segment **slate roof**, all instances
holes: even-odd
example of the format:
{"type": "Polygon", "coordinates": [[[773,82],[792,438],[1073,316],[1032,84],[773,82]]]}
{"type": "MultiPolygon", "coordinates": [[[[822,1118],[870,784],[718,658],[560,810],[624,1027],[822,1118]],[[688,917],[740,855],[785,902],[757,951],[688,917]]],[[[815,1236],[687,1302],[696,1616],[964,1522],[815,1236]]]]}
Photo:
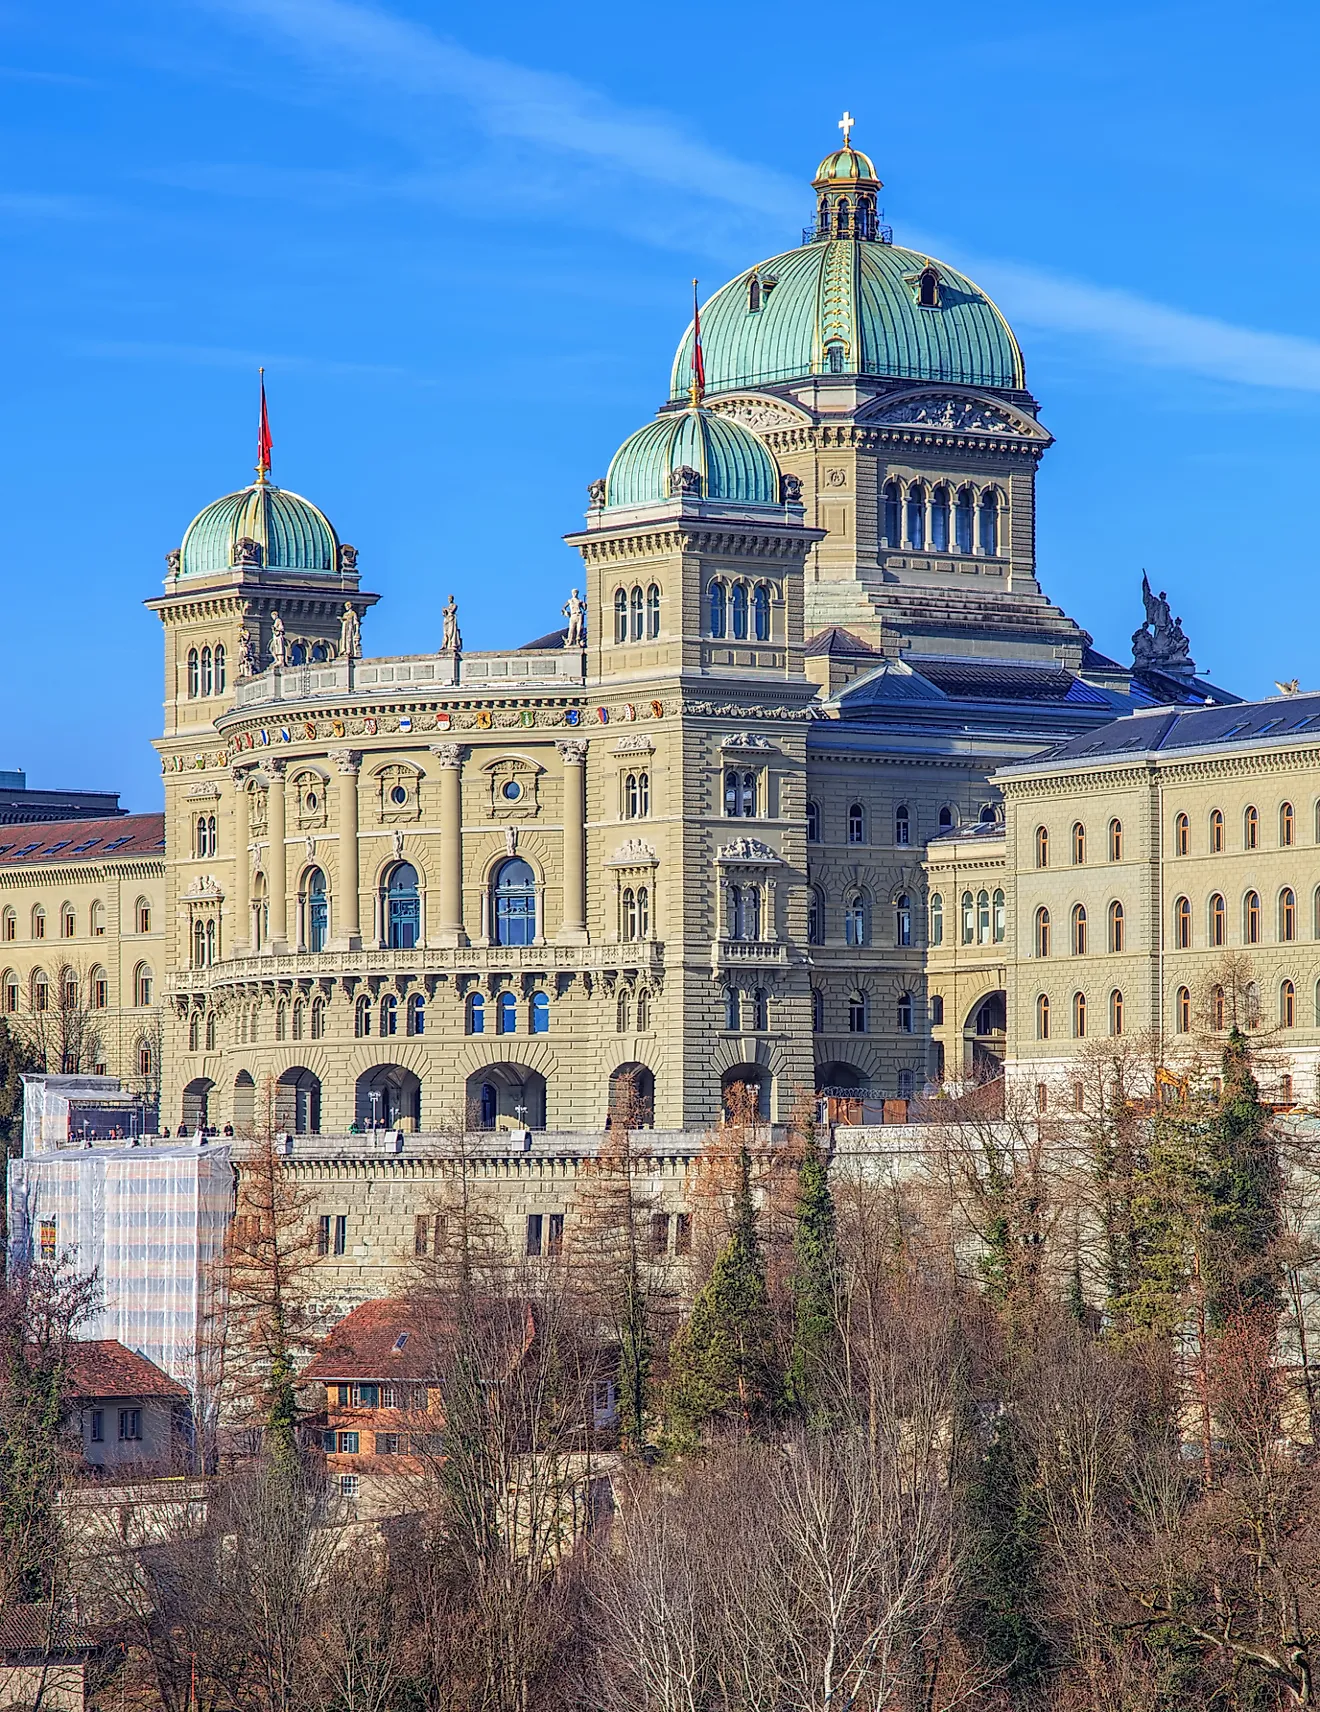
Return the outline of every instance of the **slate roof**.
{"type": "Polygon", "coordinates": [[[45,822],[35,825],[0,827],[0,865],[24,865],[36,863],[103,860],[108,857],[125,858],[164,854],[164,814],[155,813],[45,822]]]}
{"type": "Polygon", "coordinates": [[[803,652],[809,656],[832,655],[874,655],[879,657],[879,651],[849,630],[841,626],[831,626],[809,638],[803,652]]]}
{"type": "Polygon", "coordinates": [[[15,1603],[0,1607],[0,1655],[21,1654],[52,1655],[84,1650],[92,1644],[66,1616],[44,1604],[15,1603]]]}
{"type": "Polygon", "coordinates": [[[1270,698],[1262,701],[1194,708],[1162,708],[1116,720],[1099,729],[1073,738],[1029,762],[1015,764],[1010,770],[1093,762],[1099,764],[1122,757],[1196,749],[1232,748],[1320,739],[1320,693],[1270,698]]]}
{"type": "Polygon", "coordinates": [[[80,1340],[71,1345],[69,1361],[69,1390],[79,1400],[103,1397],[164,1398],[186,1400],[189,1394],[186,1388],[144,1356],[112,1340],[80,1340]]]}

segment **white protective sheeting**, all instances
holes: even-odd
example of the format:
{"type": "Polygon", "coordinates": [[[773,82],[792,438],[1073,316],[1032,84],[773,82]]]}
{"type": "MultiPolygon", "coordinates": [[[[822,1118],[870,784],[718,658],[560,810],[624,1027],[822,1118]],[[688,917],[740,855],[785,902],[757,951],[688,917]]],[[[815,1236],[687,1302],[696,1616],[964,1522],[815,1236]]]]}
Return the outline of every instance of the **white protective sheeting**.
{"type": "Polygon", "coordinates": [[[114,1339],[148,1357],[197,1394],[208,1385],[207,1345],[216,1309],[226,1232],[233,1207],[235,1175],[227,1145],[103,1148],[40,1154],[9,1162],[10,1269],[44,1257],[71,1255],[80,1272],[96,1272],[103,1301],[98,1317],[81,1331],[82,1337],[114,1339]]]}

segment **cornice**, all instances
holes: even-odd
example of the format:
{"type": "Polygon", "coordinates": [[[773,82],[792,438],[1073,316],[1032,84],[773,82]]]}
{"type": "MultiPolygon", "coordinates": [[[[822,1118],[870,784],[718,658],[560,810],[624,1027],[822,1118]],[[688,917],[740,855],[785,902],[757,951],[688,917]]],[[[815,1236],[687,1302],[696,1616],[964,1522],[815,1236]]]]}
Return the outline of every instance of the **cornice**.
{"type": "Polygon", "coordinates": [[[0,888],[29,887],[37,882],[66,885],[108,882],[119,879],[164,879],[166,858],[163,853],[158,857],[130,856],[121,863],[97,861],[84,864],[17,864],[0,868],[0,888]]]}

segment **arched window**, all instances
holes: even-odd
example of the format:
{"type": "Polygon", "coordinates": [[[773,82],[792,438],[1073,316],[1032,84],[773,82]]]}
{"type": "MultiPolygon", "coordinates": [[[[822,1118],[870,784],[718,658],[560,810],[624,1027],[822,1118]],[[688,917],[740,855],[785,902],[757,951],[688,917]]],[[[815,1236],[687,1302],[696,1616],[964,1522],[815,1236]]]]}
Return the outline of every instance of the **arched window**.
{"type": "Polygon", "coordinates": [[[94,965],[88,977],[88,989],[91,1008],[101,1010],[108,1008],[109,981],[105,969],[98,965],[94,965]]]}
{"type": "Polygon", "coordinates": [[[1180,812],[1175,818],[1174,827],[1174,846],[1175,854],[1179,856],[1185,856],[1189,854],[1190,831],[1190,824],[1188,814],[1180,812]]]}
{"type": "Polygon", "coordinates": [[[753,629],[755,640],[766,641],[770,639],[770,593],[765,584],[757,584],[753,592],[753,629]]]}
{"type": "Polygon", "coordinates": [[[4,972],[3,983],[3,1008],[6,1013],[13,1013],[18,1011],[20,991],[18,977],[12,970],[4,972]]]}
{"type": "Polygon", "coordinates": [[[66,903],[61,909],[61,937],[70,938],[74,937],[76,930],[76,916],[72,905],[66,903]]]}
{"type": "Polygon", "coordinates": [[[992,897],[993,923],[993,938],[995,943],[1003,943],[1006,937],[1006,917],[1005,894],[1002,888],[996,888],[992,897]]]}
{"type": "Polygon", "coordinates": [[[1279,895],[1278,906],[1278,933],[1280,941],[1289,942],[1296,940],[1297,926],[1297,916],[1295,895],[1291,888],[1284,887],[1279,895]]]}
{"type": "Polygon", "coordinates": [[[1108,831],[1108,854],[1110,862],[1117,862],[1123,860],[1123,829],[1121,821],[1115,818],[1109,822],[1108,831]]]}
{"type": "Polygon", "coordinates": [[[416,992],[409,995],[406,1011],[406,1030],[408,1035],[412,1037],[425,1035],[426,1006],[424,993],[416,992]]]}
{"type": "Polygon", "coordinates": [[[33,940],[45,940],[46,914],[42,906],[38,905],[33,908],[31,917],[32,931],[31,936],[33,940]]]}
{"type": "Polygon", "coordinates": [[[1110,993],[1109,1004],[1109,1031],[1112,1036],[1121,1036],[1124,1032],[1124,998],[1121,990],[1115,989],[1110,993]]]}
{"type": "Polygon", "coordinates": [[[731,596],[731,634],[736,639],[745,639],[748,634],[748,590],[745,582],[739,581],[733,585],[731,596]]]}
{"type": "Polygon", "coordinates": [[[1084,905],[1079,903],[1073,906],[1071,913],[1071,950],[1073,955],[1085,955],[1087,951],[1087,912],[1084,905]]]}
{"type": "Polygon", "coordinates": [[[1221,811],[1213,809],[1209,818],[1209,846],[1211,853],[1221,853],[1224,848],[1224,818],[1221,811]]]}
{"type": "Polygon", "coordinates": [[[16,928],[17,922],[16,913],[12,906],[7,906],[4,910],[0,931],[5,942],[12,942],[16,940],[16,928]]]}
{"type": "Polygon", "coordinates": [[[905,893],[899,896],[896,903],[896,944],[901,947],[911,946],[912,942],[912,910],[910,896],[905,893]]]}
{"type": "Polygon", "coordinates": [[[1082,823],[1078,822],[1073,824],[1072,833],[1072,861],[1074,865],[1083,865],[1086,860],[1086,837],[1085,828],[1082,823]]]}
{"type": "Polygon", "coordinates": [[[819,989],[813,988],[811,993],[812,1025],[813,1033],[819,1034],[824,1032],[825,1023],[824,1016],[824,993],[819,989]]]}
{"type": "Polygon", "coordinates": [[[306,877],[306,909],[305,942],[309,952],[318,953],[324,950],[328,927],[328,907],[325,874],[320,868],[313,868],[306,877]]]}
{"type": "Polygon", "coordinates": [[[1125,951],[1125,914],[1123,904],[1116,900],[1109,905],[1108,916],[1108,932],[1109,950],[1116,953],[1125,951]]]}
{"type": "Polygon", "coordinates": [[[944,1021],[944,997],[939,994],[931,994],[929,1001],[930,1021],[933,1026],[942,1026],[944,1021]]]}
{"type": "Polygon", "coordinates": [[[900,995],[897,1004],[897,1011],[896,1018],[898,1032],[909,1034],[913,1032],[914,1022],[913,1000],[910,992],[905,992],[900,995]]]}
{"type": "Polygon", "coordinates": [[[808,801],[806,808],[806,833],[807,841],[813,843],[820,842],[821,832],[820,807],[815,801],[808,801]]]}
{"type": "Polygon", "coordinates": [[[636,896],[633,887],[625,887],[621,896],[620,939],[625,942],[637,940],[637,919],[636,896]]]}
{"type": "Polygon", "coordinates": [[[846,895],[844,916],[845,924],[845,943],[850,946],[864,946],[867,942],[867,911],[865,894],[860,890],[855,890],[846,895]]]}
{"type": "Polygon", "coordinates": [[[991,917],[989,893],[983,888],[977,892],[977,939],[980,944],[988,944],[991,938],[991,917]]]}
{"type": "Polygon", "coordinates": [[[358,998],[355,1007],[355,1026],[354,1030],[356,1038],[369,1038],[372,1032],[372,1004],[369,996],[363,995],[358,998]]]}
{"type": "Polygon", "coordinates": [[[758,941],[761,936],[761,899],[759,886],[753,883],[730,886],[728,900],[730,938],[743,941],[758,941]]]}
{"type": "Polygon", "coordinates": [[[1261,910],[1259,894],[1252,889],[1245,894],[1243,901],[1243,939],[1246,944],[1260,944],[1261,924],[1261,910]]]}
{"type": "Polygon", "coordinates": [[[1279,812],[1279,842],[1281,847],[1291,847],[1295,841],[1295,813],[1291,803],[1286,802],[1281,805],[1279,812]]]}
{"type": "Polygon", "coordinates": [[[1280,985],[1279,1004],[1279,1019],[1281,1027],[1290,1028],[1295,1027],[1296,1017],[1296,1000],[1294,983],[1286,978],[1280,985]]]}
{"type": "Polygon", "coordinates": [[[318,996],[312,1001],[311,1014],[311,1039],[316,1040],[324,1039],[325,1031],[326,1003],[324,997],[318,996]]]}
{"type": "Polygon", "coordinates": [[[647,593],[647,619],[646,624],[648,639],[657,639],[660,633],[660,610],[661,598],[659,586],[653,583],[648,586],[647,593]]]}
{"type": "Polygon", "coordinates": [[[943,899],[941,893],[935,893],[931,895],[929,906],[929,930],[930,944],[935,947],[943,944],[943,899]]]}
{"type": "Polygon", "coordinates": [[[466,1007],[466,1033],[470,1035],[480,1035],[485,1033],[485,1015],[484,996],[479,992],[473,992],[468,997],[466,1007]]]}
{"type": "Polygon", "coordinates": [[[966,946],[975,942],[975,911],[973,895],[970,890],[962,892],[960,903],[961,923],[961,943],[966,946]]]}
{"type": "Polygon", "coordinates": [[[911,841],[911,827],[910,814],[907,807],[900,805],[895,812],[895,844],[904,847],[909,846],[911,841]]]}
{"type": "Polygon", "coordinates": [[[1190,902],[1187,897],[1181,896],[1175,900],[1174,911],[1174,943],[1176,949],[1189,949],[1191,945],[1192,927],[1192,915],[1190,902]]]}
{"type": "Polygon", "coordinates": [[[1225,901],[1221,894],[1216,893],[1211,895],[1209,902],[1209,939],[1212,947],[1223,947],[1226,942],[1226,926],[1227,918],[1225,901]]]}
{"type": "Polygon", "coordinates": [[[807,923],[807,939],[809,944],[818,946],[824,944],[824,900],[818,888],[812,887],[808,894],[807,923]]]}
{"type": "Polygon", "coordinates": [[[145,934],[151,932],[151,907],[149,901],[144,898],[139,898],[135,907],[136,931],[140,934],[145,934]]]}
{"type": "Polygon", "coordinates": [[[496,1002],[496,1032],[500,1035],[514,1035],[517,1029],[517,1005],[516,994],[504,990],[498,996],[496,1002]]]}
{"type": "Polygon", "coordinates": [[[150,966],[144,963],[137,965],[134,976],[134,1004],[140,1007],[148,1007],[152,1004],[153,986],[153,975],[150,966]]]}
{"type": "Polygon", "coordinates": [[[294,1002],[292,1010],[292,1040],[297,1041],[303,1040],[305,1029],[305,1000],[299,999],[294,1002]]]}
{"type": "Polygon", "coordinates": [[[216,644],[214,651],[214,688],[217,695],[224,694],[226,689],[226,651],[223,644],[216,644]]]}
{"type": "Polygon", "coordinates": [[[924,486],[919,483],[913,483],[908,492],[906,503],[906,544],[915,551],[924,551],[925,543],[926,494],[924,486]]]}
{"type": "Polygon", "coordinates": [[[197,1011],[190,1012],[188,1027],[188,1051],[193,1052],[200,1050],[201,1036],[201,1013],[197,1011]]]}
{"type": "Polygon", "coordinates": [[[947,486],[940,484],[932,490],[930,513],[930,548],[937,552],[947,552],[949,547],[951,514],[950,492],[947,486]]]}
{"type": "MultiPolygon", "coordinates": [[[[626,590],[621,587],[616,590],[614,598],[615,643],[626,643],[628,631],[628,598],[626,590]]],[[[722,635],[722,630],[716,633],[722,635]]]]}
{"type": "Polygon", "coordinates": [[[848,1010],[849,1032],[855,1034],[863,1034],[868,1032],[869,1020],[869,998],[864,990],[856,990],[849,995],[848,1010]]]}
{"type": "Polygon", "coordinates": [[[848,839],[848,844],[861,844],[865,842],[865,813],[861,804],[854,802],[849,806],[847,819],[848,839]]]}
{"type": "Polygon", "coordinates": [[[949,805],[945,805],[940,808],[938,816],[938,827],[941,832],[951,830],[955,824],[955,814],[953,808],[949,805]]]}
{"type": "Polygon", "coordinates": [[[769,998],[766,988],[757,988],[753,996],[753,1022],[752,1026],[754,1032],[767,1032],[769,1028],[769,998]]]}
{"type": "Polygon", "coordinates": [[[1049,909],[1042,906],[1037,909],[1035,916],[1035,954],[1039,959],[1050,956],[1051,926],[1049,909]]]}
{"type": "Polygon", "coordinates": [[[416,946],[420,935],[420,902],[418,876],[415,868],[408,862],[398,862],[388,873],[383,898],[383,909],[386,944],[390,949],[408,949],[416,946]]]}
{"type": "Polygon", "coordinates": [[[1261,1010],[1259,989],[1257,984],[1254,980],[1247,983],[1244,996],[1248,1027],[1254,1029],[1260,1026],[1261,1018],[1261,1010]]]}
{"type": "Polygon", "coordinates": [[[196,698],[200,692],[200,677],[199,654],[197,649],[193,648],[188,651],[186,666],[186,693],[189,698],[196,698]]]}
{"type": "Polygon", "coordinates": [[[1259,817],[1257,809],[1253,806],[1249,806],[1244,812],[1243,823],[1243,848],[1247,850],[1253,850],[1257,848],[1259,843],[1259,817]]]}
{"type": "Polygon", "coordinates": [[[917,302],[919,307],[928,309],[940,307],[940,277],[938,271],[929,263],[918,276],[917,302]]]}
{"type": "Polygon", "coordinates": [[[736,988],[730,987],[725,989],[724,996],[724,1025],[727,1032],[739,1032],[741,1028],[741,1001],[739,992],[736,988]]]}
{"type": "Polygon", "coordinates": [[[1087,1003],[1085,994],[1079,991],[1073,995],[1072,1006],[1072,1030],[1075,1038],[1085,1038],[1086,1034],[1087,1014],[1087,1003]]]}
{"type": "Polygon", "coordinates": [[[1045,1040],[1050,1039],[1050,1001],[1047,995],[1039,994],[1036,1001],[1036,1034],[1038,1039],[1045,1040]]]}
{"type": "Polygon", "coordinates": [[[137,1042],[137,1065],[139,1077],[149,1080],[155,1075],[155,1055],[151,1042],[141,1039],[137,1042]]]}
{"type": "Polygon", "coordinates": [[[1042,825],[1037,827],[1035,833],[1035,864],[1038,869],[1048,868],[1049,862],[1049,836],[1047,828],[1042,825]]]}
{"type": "Polygon", "coordinates": [[[281,1000],[276,1006],[274,1036],[276,1041],[283,1041],[287,1038],[288,1026],[288,1006],[286,1001],[281,1000]]]}
{"type": "Polygon", "coordinates": [[[637,937],[641,940],[649,939],[651,930],[650,907],[650,895],[648,886],[642,885],[637,888],[637,937]]]}
{"type": "Polygon", "coordinates": [[[973,531],[975,500],[974,491],[969,487],[963,487],[958,491],[955,509],[955,531],[956,549],[960,554],[971,555],[973,551],[973,531]]]}
{"type": "Polygon", "coordinates": [[[1191,997],[1189,988],[1181,985],[1177,990],[1175,998],[1175,1022],[1176,1032],[1184,1034],[1190,1032],[1191,1024],[1191,997]]]}
{"type": "Polygon", "coordinates": [[[643,590],[639,585],[635,585],[631,592],[631,639],[637,641],[643,638],[645,626],[643,590]]]}
{"type": "Polygon", "coordinates": [[[200,689],[202,697],[209,697],[213,690],[212,655],[210,647],[206,646],[201,650],[200,665],[200,689]]]}
{"type": "MultiPolygon", "coordinates": [[[[550,1011],[550,1001],[547,992],[537,990],[531,995],[529,1003],[529,1032],[534,1035],[549,1033],[550,1011]]],[[[644,994],[638,998],[638,1029],[644,1028],[643,1017],[644,994]]]]}
{"type": "Polygon", "coordinates": [[[493,909],[494,943],[507,946],[525,946],[535,943],[537,930],[535,880],[533,871],[525,860],[515,857],[504,862],[497,871],[492,896],[493,909]]]}
{"type": "Polygon", "coordinates": [[[1225,1026],[1226,1014],[1225,992],[1223,986],[1216,984],[1212,989],[1210,1006],[1212,1026],[1215,1030],[1223,1030],[1225,1026]]]}
{"type": "Polygon", "coordinates": [[[622,1034],[629,1032],[631,1017],[630,995],[625,990],[620,992],[616,1006],[616,1032],[622,1034]]]}
{"type": "Polygon", "coordinates": [[[758,312],[761,307],[761,284],[758,276],[754,272],[749,280],[748,297],[748,306],[749,312],[758,312]]]}
{"type": "Polygon", "coordinates": [[[901,521],[902,488],[898,481],[892,480],[886,483],[884,490],[884,545],[891,549],[898,549],[902,544],[901,521]]]}
{"type": "Polygon", "coordinates": [[[986,489],[981,496],[979,512],[979,545],[981,553],[988,556],[997,556],[999,551],[999,502],[997,493],[992,489],[986,489]]]}

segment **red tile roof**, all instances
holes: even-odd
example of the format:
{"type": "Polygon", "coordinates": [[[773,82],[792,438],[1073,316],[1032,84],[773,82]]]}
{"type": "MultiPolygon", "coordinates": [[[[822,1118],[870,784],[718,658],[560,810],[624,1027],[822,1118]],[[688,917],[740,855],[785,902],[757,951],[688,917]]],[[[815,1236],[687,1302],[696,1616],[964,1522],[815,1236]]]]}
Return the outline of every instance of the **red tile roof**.
{"type": "Polygon", "coordinates": [[[0,865],[77,861],[164,855],[164,814],[139,814],[0,827],[0,865]]]}
{"type": "Polygon", "coordinates": [[[448,1324],[441,1325],[432,1310],[404,1300],[387,1298],[370,1301],[353,1310],[327,1334],[320,1348],[301,1375],[304,1381],[330,1382],[355,1380],[386,1381],[393,1379],[435,1380],[438,1376],[447,1339],[448,1324]]]}
{"type": "Polygon", "coordinates": [[[147,1358],[129,1349],[117,1340],[81,1340],[71,1344],[69,1362],[69,1391],[78,1399],[105,1397],[151,1397],[187,1399],[188,1390],[147,1358]]]}

